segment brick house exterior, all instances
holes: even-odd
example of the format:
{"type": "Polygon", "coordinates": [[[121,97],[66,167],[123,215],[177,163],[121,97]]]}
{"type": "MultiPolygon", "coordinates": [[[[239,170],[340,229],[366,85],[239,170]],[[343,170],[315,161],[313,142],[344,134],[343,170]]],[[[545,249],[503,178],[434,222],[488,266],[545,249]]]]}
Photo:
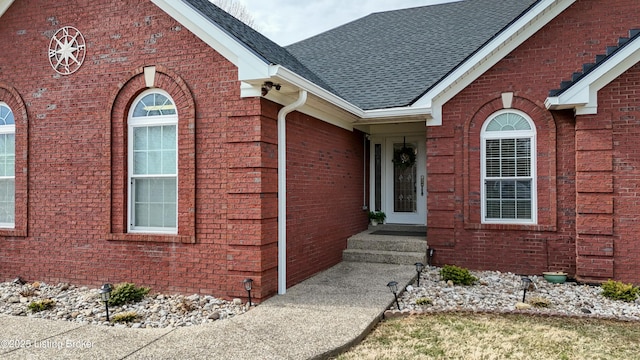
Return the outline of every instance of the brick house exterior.
{"type": "MultiPolygon", "coordinates": [[[[632,268],[640,259],[636,196],[639,156],[635,148],[640,95],[640,37],[636,3],[631,0],[529,0],[502,11],[485,35],[467,47],[452,45],[459,57],[452,68],[439,69],[430,83],[412,80],[433,67],[415,66],[386,81],[393,91],[381,92],[366,83],[374,72],[359,58],[340,58],[335,51],[337,36],[362,26],[377,26],[382,16],[429,16],[441,10],[459,14],[461,7],[487,8],[491,15],[501,2],[468,1],[379,14],[283,49],[203,0],[64,1],[0,0],[0,38],[5,46],[0,57],[0,107],[11,111],[15,125],[5,128],[15,133],[15,175],[5,174],[14,185],[10,224],[0,227],[0,281],[16,278],[97,286],[105,282],[136,282],[160,291],[207,293],[225,297],[244,297],[243,278],[253,278],[255,298],[264,299],[340,262],[347,237],[367,229],[366,209],[386,210],[392,222],[427,225],[426,242],[436,250],[435,263],[533,274],[560,269],[583,281],[621,280],[640,284],[640,275],[632,268]],[[532,216],[524,223],[487,221],[483,174],[485,122],[500,113],[522,114],[534,127],[534,172],[532,216]],[[137,211],[153,201],[138,199],[135,184],[144,184],[145,176],[137,177],[137,126],[175,128],[175,149],[163,146],[163,154],[175,154],[175,170],[151,180],[175,182],[176,193],[161,200],[169,226],[145,227],[137,211]],[[409,144],[418,155],[412,191],[422,194],[411,214],[390,211],[390,164],[397,146],[409,144]],[[66,25],[80,31],[86,43],[84,62],[68,75],[60,64],[55,39],[66,25]],[[146,106],[151,111],[171,110],[170,115],[139,125],[135,109],[146,96],[158,94],[170,102],[146,106]],[[363,67],[345,76],[333,68],[363,67]],[[327,52],[336,57],[335,65],[322,59],[327,52]]],[[[342,53],[359,53],[355,47],[376,35],[358,32],[342,53]]],[[[391,68],[403,60],[387,55],[384,67],[391,68]]],[[[429,32],[417,29],[427,41],[429,32]]]]}

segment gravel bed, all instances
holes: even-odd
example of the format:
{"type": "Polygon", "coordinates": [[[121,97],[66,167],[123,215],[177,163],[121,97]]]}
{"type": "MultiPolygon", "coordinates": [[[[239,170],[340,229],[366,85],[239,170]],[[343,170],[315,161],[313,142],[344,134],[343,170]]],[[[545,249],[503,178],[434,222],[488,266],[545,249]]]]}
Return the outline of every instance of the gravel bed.
{"type": "Polygon", "coordinates": [[[86,324],[112,326],[124,326],[134,328],[158,328],[188,326],[202,324],[229,318],[244,313],[248,307],[239,299],[227,301],[210,296],[194,294],[190,296],[176,295],[150,294],[141,301],[137,303],[109,307],[109,313],[111,321],[119,314],[134,312],[138,315],[135,321],[127,322],[107,322],[105,304],[101,300],[98,288],[79,287],[64,283],[53,285],[36,282],[22,285],[12,282],[0,283],[0,314],[5,314],[17,316],[25,316],[56,320],[63,320],[86,324]],[[38,312],[34,312],[28,309],[30,302],[51,299],[56,303],[51,309],[38,312]]]}
{"type": "MultiPolygon", "coordinates": [[[[553,284],[547,281],[541,276],[530,276],[532,283],[526,294],[526,305],[522,303],[523,294],[521,276],[516,274],[493,271],[471,271],[479,280],[474,286],[454,286],[441,280],[438,267],[426,267],[421,274],[419,287],[415,282],[407,287],[399,296],[400,313],[441,312],[452,312],[463,311],[500,313],[518,311],[536,314],[609,318],[631,321],[640,321],[640,299],[630,302],[611,300],[601,295],[602,291],[601,287],[568,281],[563,284],[553,284]],[[548,307],[530,306],[535,303],[548,303],[548,307]],[[416,304],[417,299],[423,299],[419,301],[422,305],[416,304]]],[[[389,310],[398,312],[395,302],[389,310]]]]}

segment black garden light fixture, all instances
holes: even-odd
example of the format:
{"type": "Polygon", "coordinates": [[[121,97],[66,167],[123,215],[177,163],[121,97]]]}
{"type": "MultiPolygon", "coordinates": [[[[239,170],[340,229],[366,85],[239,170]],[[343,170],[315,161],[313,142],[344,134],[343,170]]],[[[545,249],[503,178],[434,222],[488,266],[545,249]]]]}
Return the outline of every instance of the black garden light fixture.
{"type": "Polygon", "coordinates": [[[109,317],[109,313],[108,302],[110,298],[110,294],[113,288],[111,284],[107,283],[103,284],[99,291],[101,298],[101,300],[105,303],[106,315],[107,322],[111,321],[110,320],[109,317]]]}
{"type": "Polygon", "coordinates": [[[398,283],[395,281],[390,281],[387,285],[387,286],[394,295],[395,300],[398,310],[400,310],[400,309],[397,296],[398,288],[398,283]]]}
{"type": "Polygon", "coordinates": [[[419,288],[420,284],[420,279],[421,273],[424,268],[424,264],[421,262],[417,262],[413,265],[415,265],[417,274],[417,285],[419,288]]]}
{"type": "Polygon", "coordinates": [[[251,278],[247,278],[243,280],[243,284],[245,289],[248,293],[248,302],[250,307],[252,306],[251,295],[252,285],[253,281],[251,278]]]}
{"type": "Polygon", "coordinates": [[[528,276],[522,276],[521,278],[523,294],[522,302],[524,303],[525,301],[527,289],[529,288],[532,281],[528,276]]]}
{"type": "Polygon", "coordinates": [[[431,248],[428,248],[427,253],[427,262],[428,266],[432,266],[433,257],[435,252],[435,249],[431,248]]]}

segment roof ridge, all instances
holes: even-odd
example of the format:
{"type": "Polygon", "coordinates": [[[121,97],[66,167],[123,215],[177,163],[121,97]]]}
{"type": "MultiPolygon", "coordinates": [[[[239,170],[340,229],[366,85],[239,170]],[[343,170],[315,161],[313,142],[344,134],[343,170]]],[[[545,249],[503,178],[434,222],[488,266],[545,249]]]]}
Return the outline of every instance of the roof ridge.
{"type": "Polygon", "coordinates": [[[552,97],[558,96],[564,92],[587,75],[592,72],[601,65],[630,43],[637,38],[640,38],[640,29],[630,29],[628,32],[628,37],[618,37],[618,44],[613,46],[607,46],[605,49],[605,53],[596,55],[593,63],[586,63],[582,65],[582,71],[572,73],[571,80],[561,81],[559,89],[553,89],[549,91],[549,96],[552,97]]]}

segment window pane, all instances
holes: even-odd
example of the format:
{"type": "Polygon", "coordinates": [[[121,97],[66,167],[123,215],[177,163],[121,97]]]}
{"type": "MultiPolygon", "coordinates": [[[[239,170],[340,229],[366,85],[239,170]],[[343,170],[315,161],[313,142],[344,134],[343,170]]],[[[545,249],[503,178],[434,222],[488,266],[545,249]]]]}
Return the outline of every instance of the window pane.
{"type": "Polygon", "coordinates": [[[159,151],[149,151],[148,154],[148,163],[147,174],[161,174],[162,172],[162,153],[159,151]]]}
{"type": "Polygon", "coordinates": [[[505,219],[515,219],[516,217],[515,205],[515,201],[510,200],[506,200],[502,202],[502,218],[505,219]]]}
{"type": "Polygon", "coordinates": [[[515,158],[515,139],[503,139],[501,142],[501,156],[504,158],[515,158]]]}
{"type": "Polygon", "coordinates": [[[144,150],[148,149],[148,131],[146,127],[135,127],[134,130],[134,150],[144,150]]]}
{"type": "Polygon", "coordinates": [[[488,200],[487,203],[486,217],[489,218],[493,219],[497,219],[501,218],[500,203],[500,201],[496,201],[488,200]]]}
{"type": "Polygon", "coordinates": [[[513,181],[502,181],[501,196],[502,199],[515,199],[515,182],[513,181]]]}
{"type": "Polygon", "coordinates": [[[530,179],[525,181],[517,181],[516,189],[517,193],[517,198],[520,199],[531,199],[531,183],[530,179]]]}
{"type": "Polygon", "coordinates": [[[170,151],[164,151],[163,153],[162,166],[162,174],[176,174],[177,172],[177,165],[176,152],[172,150],[170,151]]]}
{"type": "Polygon", "coordinates": [[[500,199],[500,181],[486,181],[485,189],[486,191],[486,195],[487,199],[500,199]]]}
{"type": "Polygon", "coordinates": [[[486,157],[489,158],[499,158],[500,156],[500,140],[496,139],[492,139],[494,140],[487,140],[486,143],[486,157]]]}
{"type": "Polygon", "coordinates": [[[162,131],[162,149],[175,149],[176,147],[176,128],[175,124],[170,126],[163,126],[162,131]]]}
{"type": "Polygon", "coordinates": [[[532,215],[531,208],[531,201],[518,201],[517,204],[517,218],[520,219],[531,219],[531,213],[532,215]]]}
{"type": "Polygon", "coordinates": [[[135,199],[134,208],[135,217],[134,226],[139,227],[174,228],[176,227],[177,202],[176,187],[177,182],[175,178],[146,178],[134,180],[135,185],[134,190],[137,194],[133,195],[135,199]],[[174,214],[174,218],[171,218],[170,214],[174,214]]]}
{"type": "Polygon", "coordinates": [[[15,205],[15,183],[14,179],[2,179],[0,182],[0,223],[14,223],[15,205]]]}
{"type": "Polygon", "coordinates": [[[134,175],[141,175],[146,174],[148,173],[147,168],[147,153],[145,152],[135,152],[134,155],[134,162],[133,171],[134,175]]]}

